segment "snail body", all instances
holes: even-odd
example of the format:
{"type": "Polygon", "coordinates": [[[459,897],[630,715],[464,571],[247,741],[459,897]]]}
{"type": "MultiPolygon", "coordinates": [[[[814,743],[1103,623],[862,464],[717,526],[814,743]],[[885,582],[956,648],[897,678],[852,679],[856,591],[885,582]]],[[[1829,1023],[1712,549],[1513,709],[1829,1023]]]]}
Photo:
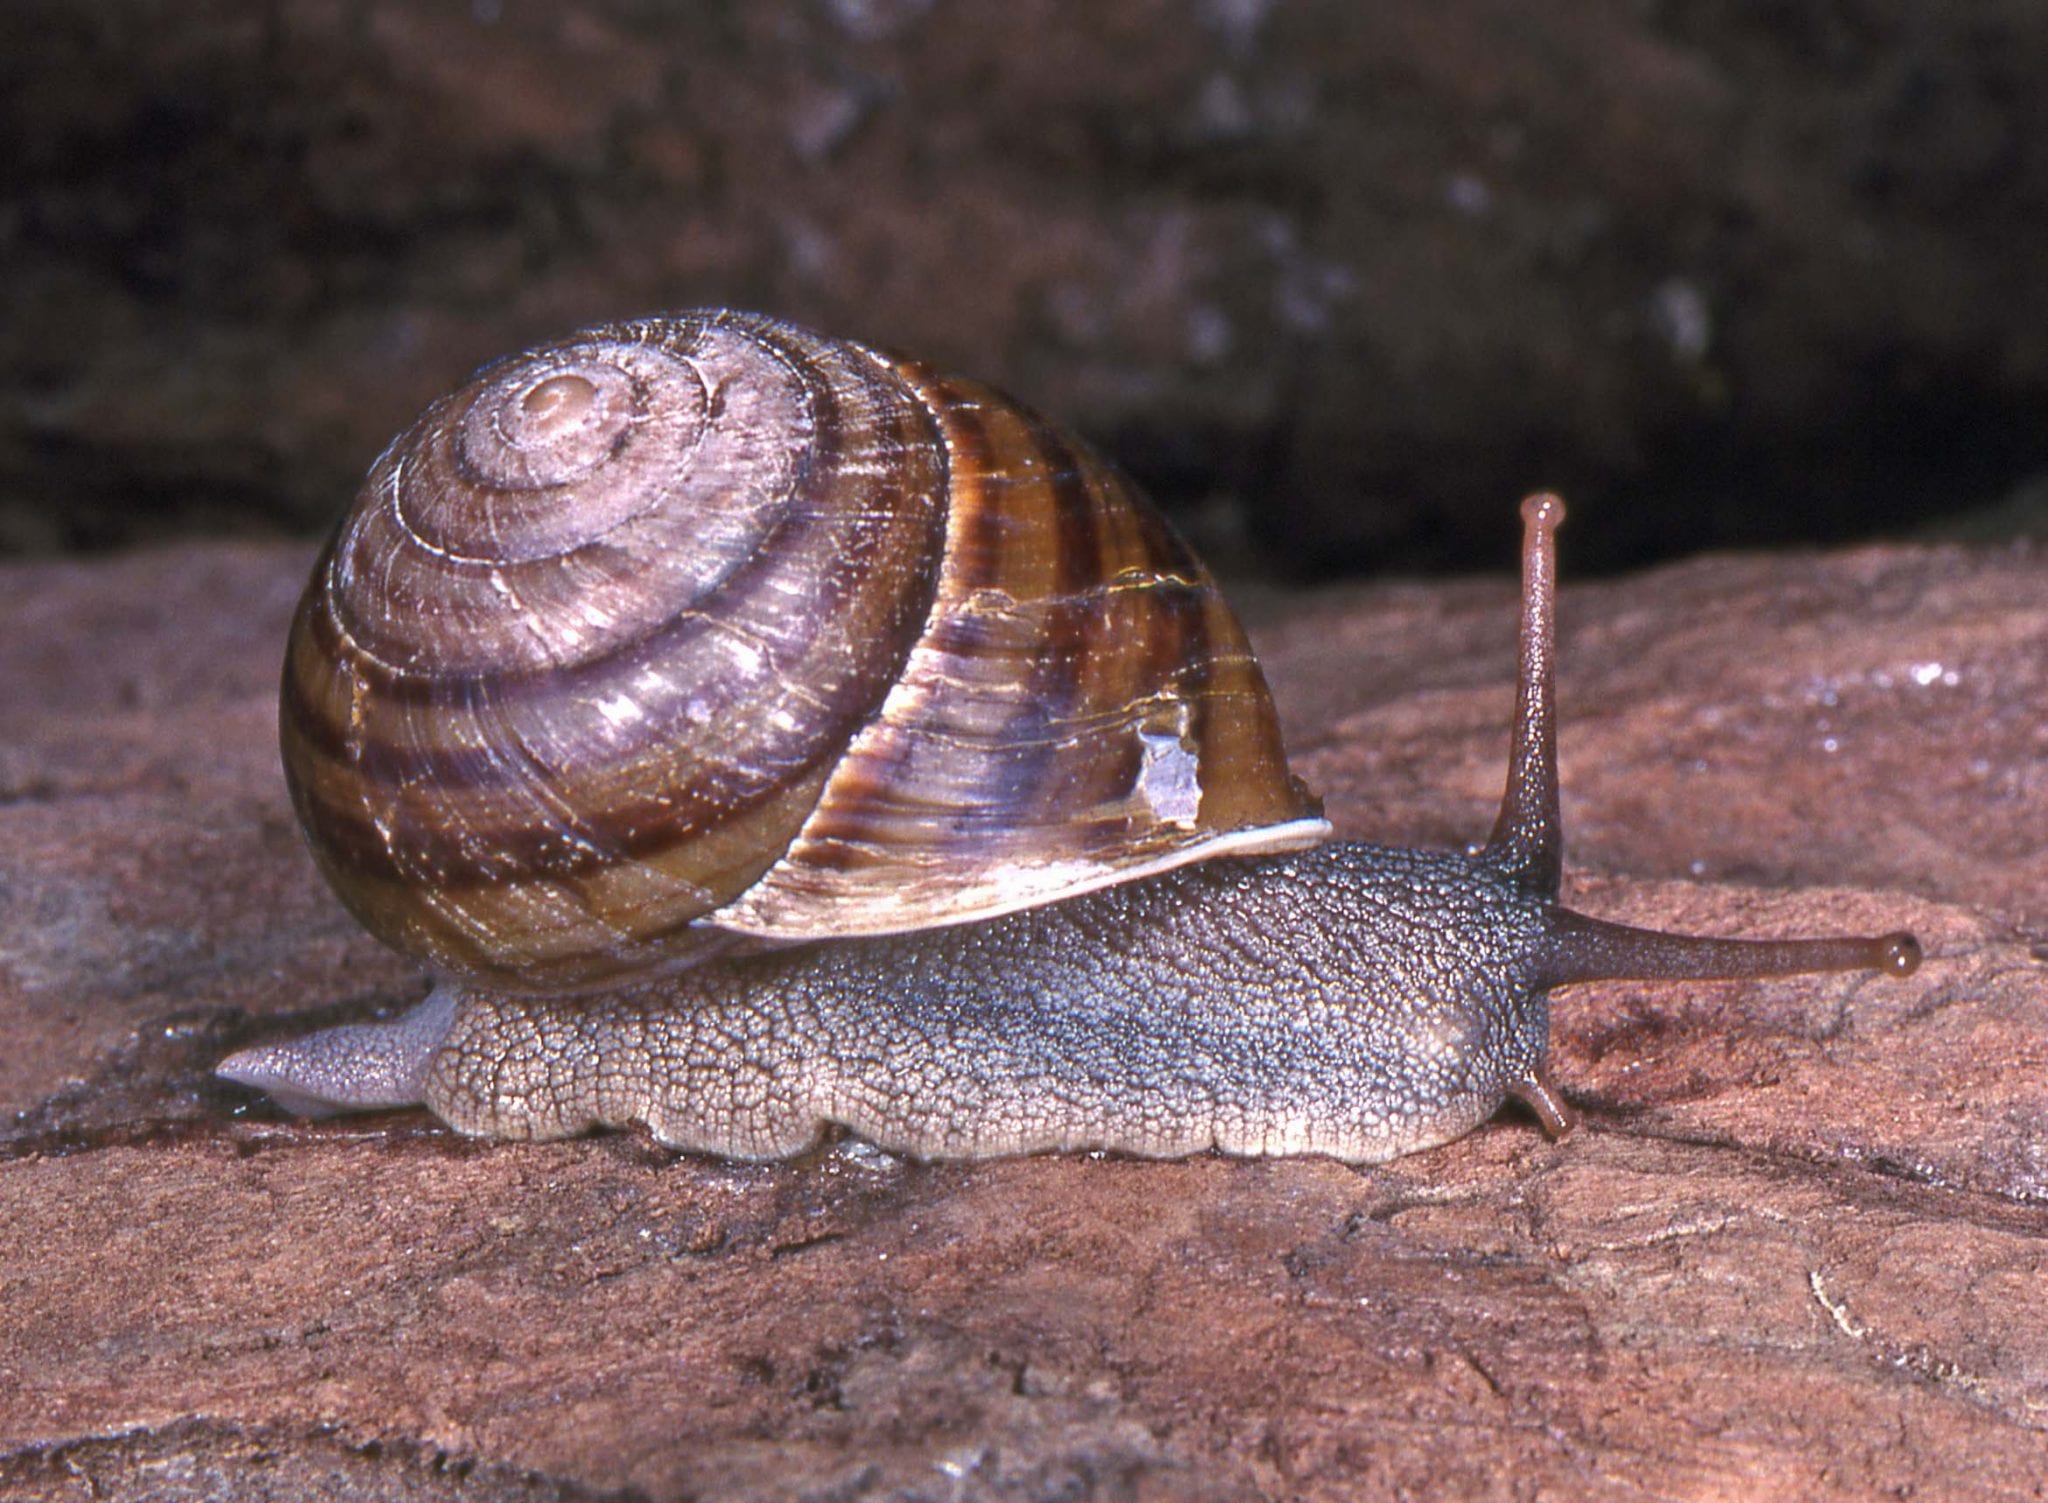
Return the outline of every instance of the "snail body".
{"type": "MultiPolygon", "coordinates": [[[[1213,1147],[1244,1154],[1325,1153],[1352,1160],[1380,1159],[1458,1135],[1493,1114],[1507,1091],[1536,1092],[1547,1033],[1546,1005],[1527,964],[1541,928],[1540,906],[1456,856],[1332,844],[1291,857],[1220,859],[983,922],[725,961],[579,998],[474,993],[444,984],[396,1031],[420,1034],[395,1052],[389,1090],[375,1104],[424,1104],[465,1133],[552,1138],[599,1126],[639,1125],[670,1146],[756,1159],[799,1152],[831,1121],[885,1147],[926,1157],[969,1157],[1095,1146],[1170,1158],[1213,1147]],[[1402,929],[1383,922],[1424,889],[1475,927],[1402,929]]],[[[385,1027],[365,1024],[345,1089],[359,1089],[385,1027]]]]}
{"type": "Polygon", "coordinates": [[[316,570],[287,650],[281,736],[295,802],[322,870],[366,925],[442,978],[412,1014],[238,1052],[219,1071],[302,1111],[424,1104],[460,1131],[520,1138],[640,1125],[666,1145],[748,1158],[795,1153],[835,1122],[894,1150],[941,1158],[1095,1146],[1147,1155],[1316,1152],[1366,1162],[1449,1140],[1519,1096],[1554,1133],[1570,1119],[1545,1073],[1551,988],[1606,977],[1714,977],[1917,964],[1911,937],[1754,942],[1661,935],[1563,909],[1551,681],[1557,499],[1526,502],[1521,673],[1507,797],[1490,841],[1473,855],[1338,844],[1285,761],[1269,694],[1237,624],[1202,565],[1115,472],[1019,406],[978,385],[759,317],[707,312],[592,330],[489,367],[392,444],[316,570]]]}

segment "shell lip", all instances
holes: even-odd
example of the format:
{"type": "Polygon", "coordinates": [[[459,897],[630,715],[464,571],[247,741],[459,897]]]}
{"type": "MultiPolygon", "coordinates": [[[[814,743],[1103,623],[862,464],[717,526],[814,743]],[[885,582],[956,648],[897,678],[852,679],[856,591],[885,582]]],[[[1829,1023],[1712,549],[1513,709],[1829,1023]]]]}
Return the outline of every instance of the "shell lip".
{"type": "MultiPolygon", "coordinates": [[[[998,878],[987,883],[982,898],[935,915],[929,904],[905,903],[835,907],[832,925],[811,930],[790,920],[776,894],[756,888],[725,907],[700,919],[698,923],[761,939],[798,943],[825,938],[877,937],[996,918],[1160,874],[1215,857],[1282,854],[1310,849],[1329,841],[1335,830],[1326,818],[1308,817],[1277,824],[1232,830],[1137,861],[1093,866],[1083,859],[1037,870],[1028,885],[998,878]]],[[[949,901],[959,902],[961,891],[949,888],[949,901]]]]}

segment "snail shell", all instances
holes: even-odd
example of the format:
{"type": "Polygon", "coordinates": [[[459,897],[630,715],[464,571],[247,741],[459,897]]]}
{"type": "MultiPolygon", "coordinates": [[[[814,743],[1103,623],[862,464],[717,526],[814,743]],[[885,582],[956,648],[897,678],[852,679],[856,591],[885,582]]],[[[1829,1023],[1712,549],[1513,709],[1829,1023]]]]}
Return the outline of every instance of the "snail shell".
{"type": "Polygon", "coordinates": [[[763,317],[707,310],[592,329],[498,362],[429,410],[382,455],[315,572],[290,632],[281,709],[283,764],[315,857],[344,901],[376,936],[449,975],[503,988],[561,992],[746,946],[906,931],[1016,911],[1211,856],[1301,849],[1329,833],[1313,799],[1287,771],[1271,698],[1239,625],[1190,549],[1111,467],[991,388],[763,317]]]}

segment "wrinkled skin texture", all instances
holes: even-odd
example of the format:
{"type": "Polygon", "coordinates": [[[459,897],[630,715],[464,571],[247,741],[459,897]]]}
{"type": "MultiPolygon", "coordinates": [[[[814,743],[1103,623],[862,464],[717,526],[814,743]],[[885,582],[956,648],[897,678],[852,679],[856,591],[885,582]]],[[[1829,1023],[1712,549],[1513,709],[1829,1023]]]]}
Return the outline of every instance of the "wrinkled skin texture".
{"type": "Polygon", "coordinates": [[[443,988],[396,1024],[330,1031],[328,1097],[383,1077],[388,1105],[422,1102],[465,1133],[549,1139],[597,1127],[643,1126],[667,1145],[740,1157],[782,1156],[808,1147],[824,1124],[841,1123],[886,1148],[937,1159],[1093,1147],[1168,1158],[1212,1148],[1240,1154],[1323,1153],[1357,1162],[1383,1159],[1455,1137],[1490,1116],[1510,1089],[1535,1088],[1547,1044],[1547,998],[1535,985],[1549,911],[1479,859],[1341,844],[1295,857],[1219,861],[984,924],[719,963],[599,997],[543,998],[443,988]]]}
{"type": "Polygon", "coordinates": [[[1529,984],[1544,911],[1481,864],[1462,858],[1339,845],[1297,857],[1217,862],[990,923],[704,968],[667,982],[589,1000],[497,997],[458,1004],[424,1081],[427,1104],[463,1131],[541,1137],[644,1123],[662,1143],[744,1157],[785,1155],[809,1145],[824,1122],[841,1123],[884,1147],[930,1158],[1100,1147],[1165,1158],[1213,1148],[1240,1154],[1324,1153],[1353,1161],[1380,1160],[1454,1137],[1491,1115],[1511,1086],[1534,1083],[1548,1037],[1545,998],[1529,984]],[[1424,912],[1458,922],[1425,925],[1424,912]]]}

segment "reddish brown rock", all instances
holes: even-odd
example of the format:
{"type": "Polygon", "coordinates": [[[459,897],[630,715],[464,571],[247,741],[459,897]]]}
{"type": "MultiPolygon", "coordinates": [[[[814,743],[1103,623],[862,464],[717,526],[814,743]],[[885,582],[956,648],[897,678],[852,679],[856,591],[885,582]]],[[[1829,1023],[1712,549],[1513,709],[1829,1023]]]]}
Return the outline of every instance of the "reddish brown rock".
{"type": "MultiPolygon", "coordinates": [[[[1562,699],[1571,896],[1586,909],[1644,922],[1757,933],[1910,924],[1931,952],[1915,978],[1584,988],[1559,995],[1555,1066],[1586,1126],[1551,1144],[1518,1111],[1448,1147],[1361,1172],[1322,1161],[1135,1163],[1086,1156],[924,1167],[844,1143],[784,1166],[673,1160],[626,1136],[541,1146],[464,1143],[413,1114],[314,1125],[286,1122],[204,1075],[218,1052],[258,1030],[402,1005],[419,979],[352,931],[299,850],[273,760],[271,681],[303,551],[198,548],[0,571],[0,1073],[0,1484],[8,1496],[1278,1498],[1610,1496],[2032,1498],[2048,1473],[2048,1213],[2048,560],[2040,552],[1873,549],[1838,556],[1710,559],[1564,594],[1562,699]]],[[[1447,844],[1484,833],[1503,772],[1512,590],[1503,580],[1266,601],[1256,626],[1301,761],[1347,834],[1447,844]]]]}

